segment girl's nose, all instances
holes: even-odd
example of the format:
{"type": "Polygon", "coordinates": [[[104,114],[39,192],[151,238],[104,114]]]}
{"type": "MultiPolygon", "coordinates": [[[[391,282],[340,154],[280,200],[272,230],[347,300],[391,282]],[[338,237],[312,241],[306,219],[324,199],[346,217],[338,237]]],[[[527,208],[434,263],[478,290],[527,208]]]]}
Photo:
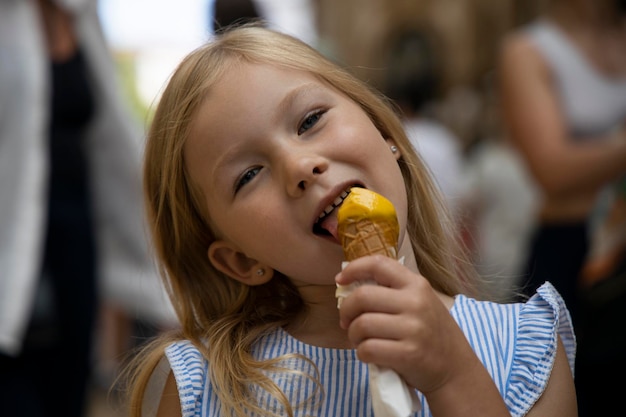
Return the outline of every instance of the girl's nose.
{"type": "Polygon", "coordinates": [[[287,184],[287,191],[290,196],[296,197],[300,195],[328,169],[328,160],[320,155],[308,154],[291,153],[285,156],[285,165],[287,184]]]}

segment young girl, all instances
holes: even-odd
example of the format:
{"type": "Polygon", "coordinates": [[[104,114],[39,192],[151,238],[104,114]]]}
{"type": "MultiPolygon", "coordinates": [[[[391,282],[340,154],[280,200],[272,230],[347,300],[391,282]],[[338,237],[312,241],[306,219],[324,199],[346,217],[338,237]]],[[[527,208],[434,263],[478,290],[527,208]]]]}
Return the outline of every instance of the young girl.
{"type": "Polygon", "coordinates": [[[188,56],[174,73],[160,100],[149,135],[145,158],[145,191],[156,251],[162,263],[166,285],[182,325],[179,334],[164,336],[136,358],[131,405],[132,416],[372,416],[367,363],[392,368],[417,393],[422,405],[418,416],[576,416],[576,407],[572,371],[575,343],[567,311],[558,294],[548,282],[525,304],[502,305],[476,300],[474,277],[455,238],[438,195],[423,164],[413,150],[392,107],[384,99],[300,41],[260,27],[246,26],[226,32],[188,56]],[[336,208],[352,186],[368,188],[386,196],[395,205],[401,229],[399,253],[405,263],[373,255],[353,261],[342,271],[343,253],[336,236],[336,208]],[[380,285],[358,287],[337,310],[336,284],[344,285],[371,278],[380,285]]]}

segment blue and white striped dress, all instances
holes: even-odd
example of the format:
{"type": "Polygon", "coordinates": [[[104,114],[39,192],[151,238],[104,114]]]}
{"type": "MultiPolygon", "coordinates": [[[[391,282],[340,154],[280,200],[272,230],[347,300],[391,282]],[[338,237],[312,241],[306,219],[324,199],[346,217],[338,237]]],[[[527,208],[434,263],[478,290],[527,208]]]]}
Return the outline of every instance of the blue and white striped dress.
{"type": "MultiPolygon", "coordinates": [[[[451,313],[466,336],[470,344],[492,377],[513,416],[523,416],[539,398],[547,384],[556,355],[557,335],[561,337],[573,372],[576,344],[568,312],[560,296],[551,284],[545,283],[527,303],[501,304],[479,301],[460,295],[456,297],[451,313]]],[[[295,411],[295,416],[315,416],[336,417],[373,416],[368,383],[368,366],[358,360],[354,350],[321,348],[305,344],[292,337],[281,328],[257,342],[253,354],[258,358],[272,358],[291,353],[298,353],[310,358],[316,366],[324,392],[313,406],[304,399],[314,395],[315,384],[303,376],[276,375],[274,379],[289,398],[292,404],[301,404],[295,411]]],[[[165,352],[176,379],[184,417],[220,416],[220,403],[209,378],[208,363],[190,342],[180,341],[169,346],[165,352]]],[[[264,393],[258,392],[259,401],[265,409],[281,410],[279,404],[264,393]]],[[[288,360],[287,366],[296,366],[312,375],[315,369],[307,362],[297,358],[288,360]]],[[[431,416],[428,404],[419,392],[422,408],[415,417],[431,416]]]]}

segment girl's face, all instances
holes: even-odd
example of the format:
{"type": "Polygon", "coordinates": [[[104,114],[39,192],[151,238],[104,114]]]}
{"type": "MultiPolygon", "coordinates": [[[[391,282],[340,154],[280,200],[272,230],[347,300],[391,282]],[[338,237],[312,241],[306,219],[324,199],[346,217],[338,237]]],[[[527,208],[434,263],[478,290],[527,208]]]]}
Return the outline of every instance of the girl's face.
{"type": "Polygon", "coordinates": [[[191,177],[202,189],[208,211],[218,239],[212,263],[227,262],[236,275],[259,267],[272,268],[286,275],[298,286],[311,285],[334,285],[334,277],[341,267],[343,253],[336,237],[336,210],[332,210],[334,204],[340,203],[345,191],[356,185],[371,189],[387,197],[396,207],[403,238],[407,214],[406,189],[395,155],[389,148],[394,142],[385,139],[358,105],[308,73],[265,65],[245,63],[231,68],[210,92],[194,120],[191,138],[185,146],[185,160],[191,177]]]}

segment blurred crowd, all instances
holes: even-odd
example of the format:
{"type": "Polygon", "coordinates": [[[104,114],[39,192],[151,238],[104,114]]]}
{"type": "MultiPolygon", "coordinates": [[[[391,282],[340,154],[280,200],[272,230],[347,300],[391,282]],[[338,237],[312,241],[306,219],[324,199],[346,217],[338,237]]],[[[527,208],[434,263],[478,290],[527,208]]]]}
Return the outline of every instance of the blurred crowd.
{"type": "MultiPolygon", "coordinates": [[[[619,0],[423,0],[410,2],[398,0],[215,0],[198,3],[198,12],[207,15],[206,39],[229,23],[257,19],[302,39],[386,94],[394,102],[414,145],[435,178],[491,296],[505,302],[520,300],[546,279],[554,283],[571,310],[578,341],[576,377],[580,416],[612,414],[619,409],[619,395],[626,387],[619,377],[626,369],[626,132],[626,2],[619,0]]],[[[155,333],[177,324],[154,265],[143,218],[141,179],[141,150],[146,121],[131,110],[119,77],[118,57],[103,34],[96,0],[0,0],[0,355],[0,399],[7,416],[87,416],[90,389],[114,387],[117,373],[131,349],[155,333]]]]}

